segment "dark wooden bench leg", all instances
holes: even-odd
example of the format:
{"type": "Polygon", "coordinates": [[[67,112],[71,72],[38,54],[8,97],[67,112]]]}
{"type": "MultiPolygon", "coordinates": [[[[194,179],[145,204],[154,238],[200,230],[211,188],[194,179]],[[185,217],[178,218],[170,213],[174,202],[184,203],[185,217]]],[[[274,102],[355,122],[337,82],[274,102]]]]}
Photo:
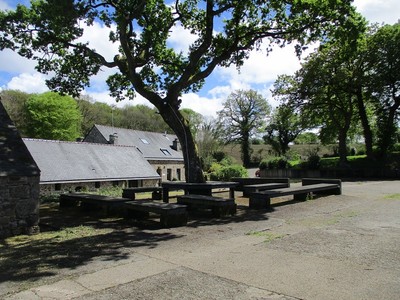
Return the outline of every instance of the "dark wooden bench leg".
{"type": "Polygon", "coordinates": [[[166,228],[173,227],[177,227],[186,225],[188,220],[188,215],[187,213],[181,214],[171,214],[165,213],[167,214],[161,214],[160,218],[160,222],[163,227],[168,227],[166,228]]]}
{"type": "Polygon", "coordinates": [[[271,207],[271,198],[265,195],[259,196],[254,196],[254,195],[249,198],[249,208],[254,209],[270,209],[271,207]]]}
{"type": "Polygon", "coordinates": [[[152,199],[155,200],[161,200],[162,198],[162,192],[160,191],[156,191],[152,192],[152,199]]]}
{"type": "Polygon", "coordinates": [[[235,203],[234,205],[224,206],[214,207],[212,208],[212,212],[213,216],[218,218],[221,217],[231,215],[235,215],[237,206],[235,203]]]}
{"type": "Polygon", "coordinates": [[[299,194],[295,194],[294,196],[294,200],[299,201],[306,201],[308,196],[311,194],[312,196],[312,193],[303,193],[299,194]]]}

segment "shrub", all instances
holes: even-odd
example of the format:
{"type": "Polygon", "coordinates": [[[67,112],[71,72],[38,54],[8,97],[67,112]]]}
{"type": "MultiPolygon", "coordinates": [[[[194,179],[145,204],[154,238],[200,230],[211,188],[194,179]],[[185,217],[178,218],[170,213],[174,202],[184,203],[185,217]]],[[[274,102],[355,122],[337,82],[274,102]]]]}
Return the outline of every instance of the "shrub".
{"type": "Polygon", "coordinates": [[[312,170],[314,170],[319,169],[320,165],[321,158],[320,157],[317,153],[310,153],[307,158],[307,167],[312,170]]]}
{"type": "Polygon", "coordinates": [[[212,180],[223,181],[227,181],[234,177],[247,177],[248,173],[246,169],[242,166],[237,164],[232,164],[234,165],[224,166],[219,167],[221,168],[216,168],[216,170],[210,174],[210,179],[212,180]]]}
{"type": "Polygon", "coordinates": [[[288,166],[290,166],[286,157],[276,157],[274,158],[266,159],[262,160],[259,166],[260,170],[269,169],[285,169],[290,167],[288,166]]]}
{"type": "Polygon", "coordinates": [[[395,152],[400,152],[400,143],[396,143],[395,145],[394,143],[393,150],[395,152]]]}

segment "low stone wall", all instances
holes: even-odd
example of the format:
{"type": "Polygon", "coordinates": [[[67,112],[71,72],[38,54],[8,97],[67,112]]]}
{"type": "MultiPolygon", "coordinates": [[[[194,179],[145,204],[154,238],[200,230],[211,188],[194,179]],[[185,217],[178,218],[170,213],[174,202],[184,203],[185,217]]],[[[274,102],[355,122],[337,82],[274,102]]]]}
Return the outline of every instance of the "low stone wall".
{"type": "Polygon", "coordinates": [[[268,177],[301,178],[314,177],[321,178],[375,178],[400,179],[400,170],[394,170],[386,169],[382,168],[383,169],[341,169],[319,170],[302,170],[286,169],[282,169],[260,170],[260,177],[268,177]]]}
{"type": "Polygon", "coordinates": [[[92,192],[97,190],[100,188],[110,188],[114,186],[125,188],[131,186],[137,186],[150,187],[157,186],[160,180],[157,179],[148,179],[144,180],[133,180],[129,185],[129,181],[124,180],[109,182],[105,181],[101,182],[88,182],[72,183],[50,184],[40,184],[40,194],[44,196],[49,195],[56,193],[77,192],[90,191],[92,192]]]}
{"type": "Polygon", "coordinates": [[[9,176],[7,177],[0,177],[0,238],[23,234],[31,234],[39,232],[39,176],[28,177],[22,176],[9,176]]]}

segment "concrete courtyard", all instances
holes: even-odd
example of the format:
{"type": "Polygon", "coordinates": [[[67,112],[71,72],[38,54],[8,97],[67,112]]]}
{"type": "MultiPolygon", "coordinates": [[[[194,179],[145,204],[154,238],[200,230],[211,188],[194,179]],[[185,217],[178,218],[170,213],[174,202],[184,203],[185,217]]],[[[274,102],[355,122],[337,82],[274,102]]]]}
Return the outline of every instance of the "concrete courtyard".
{"type": "Polygon", "coordinates": [[[241,197],[241,193],[237,194],[238,212],[236,216],[219,219],[197,216],[191,217],[188,226],[168,229],[152,228],[132,228],[126,234],[126,240],[141,237],[119,251],[119,257],[97,257],[78,266],[54,271],[55,275],[38,281],[27,289],[14,292],[15,286],[23,283],[10,281],[0,282],[0,298],[7,299],[307,299],[399,299],[400,291],[400,181],[355,181],[343,183],[343,194],[339,196],[328,196],[302,202],[289,202],[275,203],[273,211],[257,211],[247,209],[248,199],[241,197]]]}

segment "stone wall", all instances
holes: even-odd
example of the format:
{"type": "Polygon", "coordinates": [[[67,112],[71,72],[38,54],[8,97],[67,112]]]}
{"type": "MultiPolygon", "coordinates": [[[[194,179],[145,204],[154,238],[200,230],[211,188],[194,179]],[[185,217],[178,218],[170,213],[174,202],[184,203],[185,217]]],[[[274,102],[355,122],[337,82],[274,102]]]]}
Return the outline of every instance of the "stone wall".
{"type": "Polygon", "coordinates": [[[149,163],[153,166],[156,171],[161,177],[161,181],[173,181],[171,180],[185,181],[185,170],[184,165],[182,161],[171,161],[153,160],[149,160],[149,163]]]}
{"type": "Polygon", "coordinates": [[[39,231],[39,191],[40,171],[28,150],[23,142],[21,137],[0,101],[0,238],[23,234],[32,234],[39,231]]]}
{"type": "Polygon", "coordinates": [[[8,177],[0,177],[0,238],[23,234],[31,234],[39,232],[39,177],[17,176],[12,176],[8,177]]]}

